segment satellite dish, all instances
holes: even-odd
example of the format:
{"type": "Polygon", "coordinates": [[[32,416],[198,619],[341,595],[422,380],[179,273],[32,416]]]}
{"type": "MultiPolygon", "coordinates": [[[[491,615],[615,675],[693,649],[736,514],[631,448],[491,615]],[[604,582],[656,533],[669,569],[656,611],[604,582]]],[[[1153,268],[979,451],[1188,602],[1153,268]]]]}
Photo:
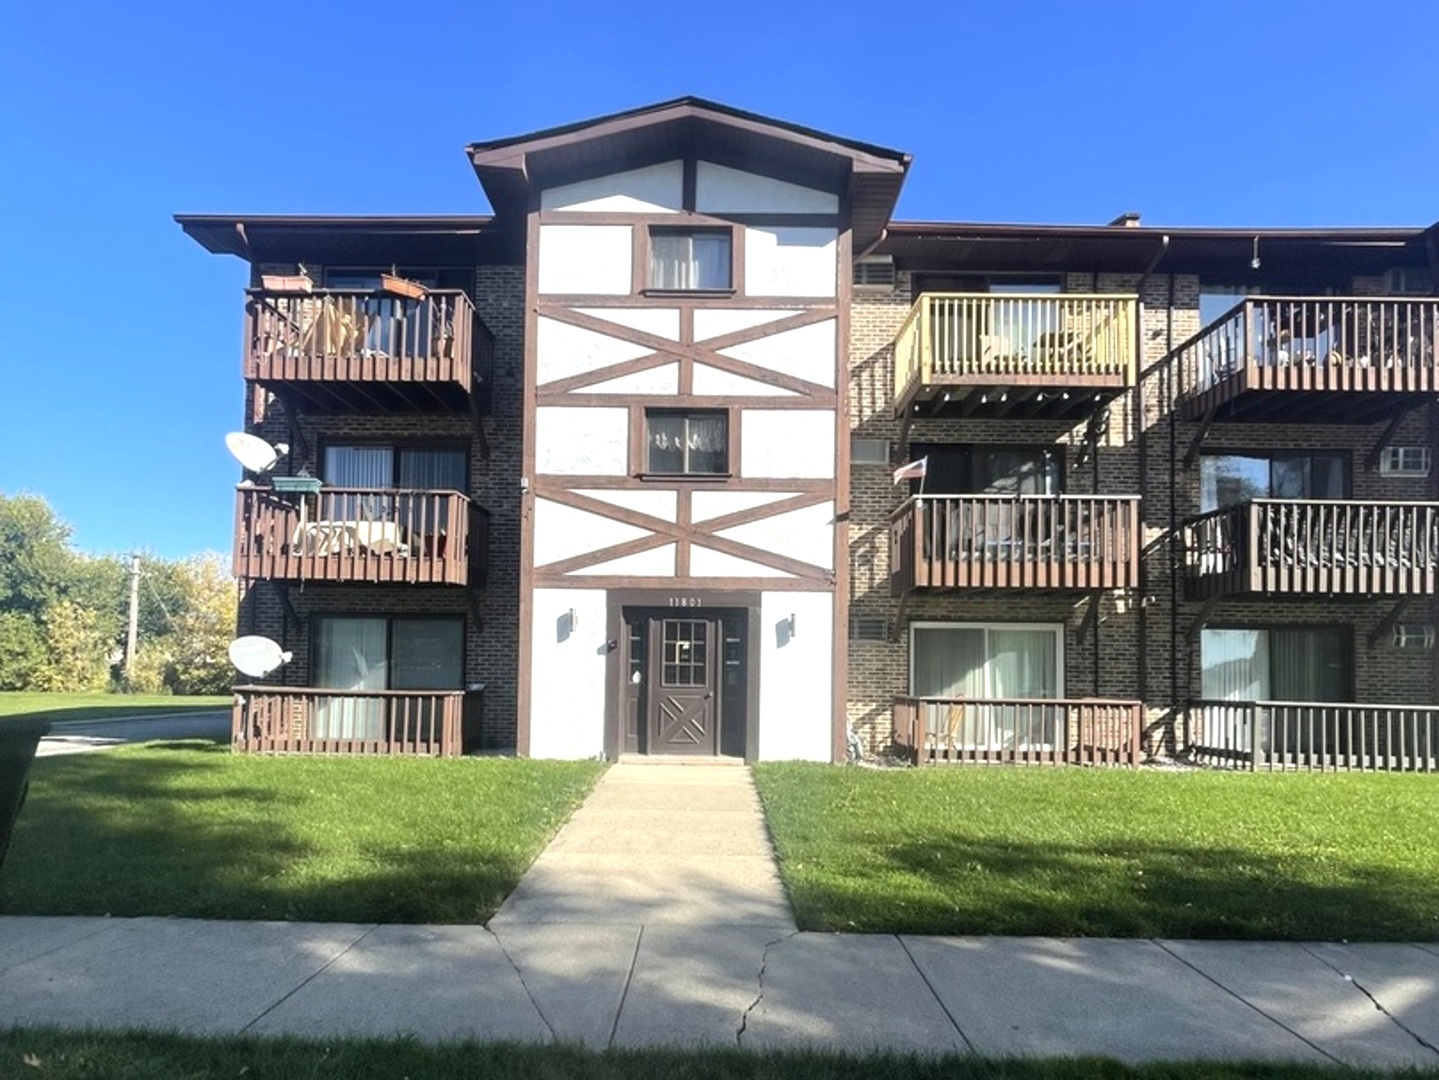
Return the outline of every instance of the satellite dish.
{"type": "Polygon", "coordinates": [[[256,473],[263,473],[272,469],[280,457],[288,453],[288,445],[281,443],[274,446],[262,439],[244,432],[230,432],[225,437],[225,443],[228,450],[241,464],[246,470],[256,473]]]}
{"type": "Polygon", "coordinates": [[[292,652],[284,651],[274,640],[261,636],[243,636],[233,641],[228,650],[229,660],[243,674],[253,677],[263,677],[292,659],[292,652]]]}

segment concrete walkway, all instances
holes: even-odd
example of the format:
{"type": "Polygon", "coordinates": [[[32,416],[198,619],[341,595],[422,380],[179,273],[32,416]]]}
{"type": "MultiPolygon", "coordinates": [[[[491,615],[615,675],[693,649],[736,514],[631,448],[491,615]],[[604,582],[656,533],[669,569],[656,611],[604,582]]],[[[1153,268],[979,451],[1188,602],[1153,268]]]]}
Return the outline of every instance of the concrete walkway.
{"type": "Polygon", "coordinates": [[[1028,939],[797,933],[779,884],[748,770],[739,767],[638,765],[613,767],[487,927],[215,922],[176,919],[0,918],[0,1023],[159,1028],[198,1033],[288,1033],[314,1037],[406,1033],[430,1040],[467,1038],[574,1042],[594,1047],[663,1044],[763,1047],[799,1046],[1009,1055],[1106,1055],[1130,1062],[1200,1058],[1339,1062],[1360,1066],[1439,1066],[1439,946],[1028,939]]]}

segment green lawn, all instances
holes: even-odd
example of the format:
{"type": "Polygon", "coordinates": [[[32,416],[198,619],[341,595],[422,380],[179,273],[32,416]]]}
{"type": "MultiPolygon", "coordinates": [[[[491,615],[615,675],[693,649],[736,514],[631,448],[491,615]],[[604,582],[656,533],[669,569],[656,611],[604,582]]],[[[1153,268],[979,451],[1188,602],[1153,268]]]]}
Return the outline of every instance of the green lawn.
{"type": "Polygon", "coordinates": [[[232,702],[230,696],[198,697],[180,697],[164,695],[129,695],[102,693],[84,694],[40,693],[0,691],[0,721],[19,716],[42,715],[50,721],[93,719],[127,716],[138,712],[151,713],[180,713],[202,709],[228,708],[232,702]]]}
{"type": "Polygon", "coordinates": [[[503,1080],[816,1080],[1208,1080],[1215,1078],[1255,1080],[1375,1080],[1386,1077],[1437,1080],[1439,1070],[1411,1070],[1394,1073],[1333,1067],[1247,1063],[1161,1064],[1131,1067],[1106,1059],[1001,1060],[967,1056],[926,1057],[880,1054],[859,1056],[819,1051],[747,1052],[727,1048],[588,1051],[578,1047],[463,1043],[432,1046],[405,1039],[313,1041],[248,1037],[202,1038],[152,1034],[67,1033],[46,1029],[0,1030],[0,1076],[44,1080],[287,1080],[297,1077],[343,1080],[398,1080],[403,1077],[503,1080]]]}
{"type": "Polygon", "coordinates": [[[978,767],[937,770],[871,770],[797,764],[764,764],[756,768],[756,778],[780,858],[780,869],[802,929],[874,932],[1317,940],[1439,940],[1439,778],[1425,775],[1291,775],[978,767]]]}
{"type": "Polygon", "coordinates": [[[100,753],[39,759],[32,768],[30,793],[0,877],[0,914],[171,916],[368,922],[478,922],[487,919],[604,769],[599,763],[485,759],[322,758],[242,756],[211,742],[152,743],[100,753]]]}

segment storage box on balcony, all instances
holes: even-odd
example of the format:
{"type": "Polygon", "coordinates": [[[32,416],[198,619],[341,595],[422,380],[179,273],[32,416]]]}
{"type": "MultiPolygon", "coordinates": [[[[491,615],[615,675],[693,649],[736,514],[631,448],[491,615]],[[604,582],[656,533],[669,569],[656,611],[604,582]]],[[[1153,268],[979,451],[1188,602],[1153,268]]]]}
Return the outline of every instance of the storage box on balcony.
{"type": "Polygon", "coordinates": [[[323,487],[322,482],[319,478],[302,476],[284,477],[279,476],[270,478],[273,490],[279,493],[318,495],[323,487]]]}

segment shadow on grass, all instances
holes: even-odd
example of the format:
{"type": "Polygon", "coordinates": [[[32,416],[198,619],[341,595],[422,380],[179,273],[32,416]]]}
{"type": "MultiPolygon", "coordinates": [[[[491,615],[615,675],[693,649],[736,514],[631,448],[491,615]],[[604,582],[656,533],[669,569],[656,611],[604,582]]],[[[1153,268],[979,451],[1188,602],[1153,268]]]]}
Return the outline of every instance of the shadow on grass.
{"type": "Polygon", "coordinates": [[[1139,842],[1102,846],[938,837],[895,846],[867,870],[850,866],[843,873],[801,872],[786,874],[800,927],[807,930],[856,930],[874,932],[1288,940],[1439,940],[1439,914],[1432,875],[1412,870],[1346,864],[1318,856],[1270,856],[1251,849],[1139,842]]]}
{"type": "Polygon", "coordinates": [[[144,749],[44,759],[33,770],[31,792],[0,879],[0,914],[96,915],[379,922],[478,922],[488,918],[531,862],[552,821],[566,813],[572,784],[527,815],[535,820],[522,828],[484,828],[485,797],[503,803],[512,820],[525,819],[531,769],[507,770],[512,782],[481,784],[481,763],[402,762],[239,758],[222,744],[177,741],[148,744],[144,749]]]}

